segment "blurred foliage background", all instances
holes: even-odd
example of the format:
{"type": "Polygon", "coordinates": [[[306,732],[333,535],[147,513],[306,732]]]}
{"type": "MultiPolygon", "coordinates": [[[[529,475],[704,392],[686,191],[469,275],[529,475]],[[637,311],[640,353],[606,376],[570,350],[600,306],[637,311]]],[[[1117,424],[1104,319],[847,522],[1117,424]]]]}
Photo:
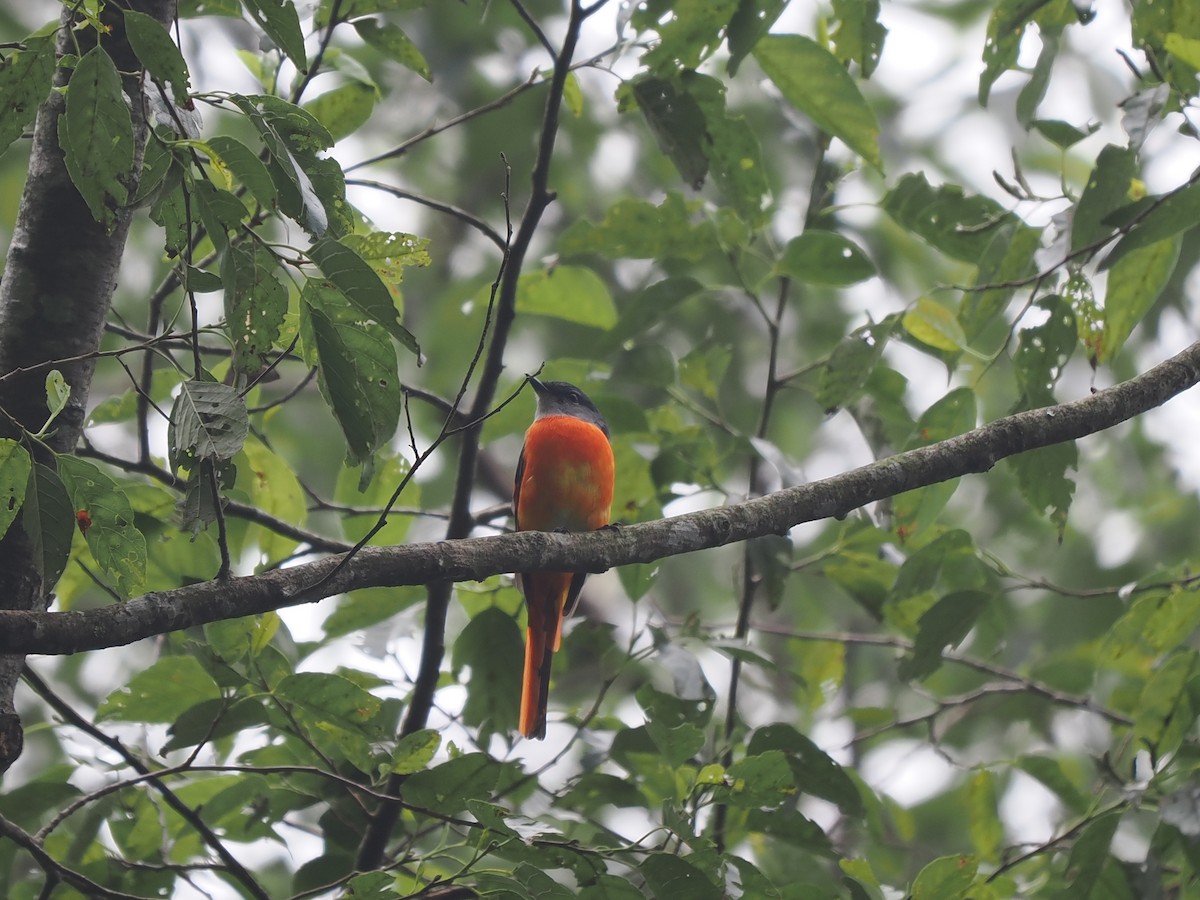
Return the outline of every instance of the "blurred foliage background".
{"type": "MultiPolygon", "coordinates": [[[[426,896],[442,882],[502,897],[1196,897],[1200,662],[1196,649],[1197,418],[1188,396],[1120,427],[783,535],[592,577],[556,660],[548,738],[540,745],[515,739],[523,610],[509,578],[457,585],[430,719],[402,726],[421,659],[424,589],[375,590],[78,657],[34,658],[20,708],[28,731],[24,758],[4,777],[0,814],[33,835],[57,863],[113,890],[141,896],[426,896]],[[377,871],[354,874],[358,845],[389,776],[403,779],[404,809],[377,871]],[[250,870],[239,877],[217,845],[250,870]]],[[[554,194],[525,260],[497,400],[535,371],[582,385],[611,423],[618,467],[614,520],[635,523],[823,478],[1018,411],[1077,398],[1138,373],[1195,340],[1198,12],[1188,0],[1119,3],[855,0],[648,0],[602,4],[580,26],[547,185],[554,194]]],[[[242,197],[220,241],[189,223],[199,328],[206,372],[239,388],[284,350],[274,375],[245,392],[250,434],[222,482],[226,498],[338,542],[362,538],[419,454],[436,439],[489,321],[504,236],[526,209],[553,59],[571,28],[564,0],[324,0],[317,4],[183,1],[177,35],[200,119],[190,142],[168,128],[157,145],[173,164],[129,241],[106,350],[174,328],[173,350],[100,362],[83,449],[130,501],[148,560],[133,595],[214,578],[221,561],[212,515],[177,507],[183,487],[140,467],[188,475],[169,452],[166,415],[191,373],[188,297],[168,284],[179,254],[164,252],[161,199],[208,183],[242,197]],[[366,380],[361,346],[336,359],[312,330],[347,306],[302,299],[319,279],[313,238],[403,234],[376,256],[346,237],[390,290],[420,358],[375,319],[360,330],[395,352],[392,383],[366,395],[377,425],[356,426],[328,380],[338,359],[366,380]],[[251,185],[257,169],[216,136],[306,170],[333,225],[315,226],[302,195],[273,209],[251,185]],[[307,119],[273,151],[239,96],[273,94],[304,106],[337,143],[313,152],[307,119]],[[256,355],[230,349],[237,248],[260,247],[254,285],[237,296],[276,322],[256,355]],[[321,68],[310,81],[298,73],[292,22],[321,68]],[[141,420],[133,377],[156,402],[141,420]]],[[[423,460],[372,543],[441,539],[455,490],[459,442],[449,439],[423,460]]],[[[477,535],[505,529],[513,466],[533,407],[527,391],[486,421],[472,507],[477,535]]],[[[262,571],[329,549],[233,512],[225,523],[236,572],[262,571]]],[[[78,535],[56,593],[59,610],[114,603],[115,576],[78,535]]],[[[0,845],[0,882],[10,898],[77,895],[16,843],[0,845]]],[[[7,241],[29,155],[20,139],[0,159],[0,233],[7,241]]],[[[55,3],[0,8],[0,32],[16,41],[58,14],[55,3]]]]}

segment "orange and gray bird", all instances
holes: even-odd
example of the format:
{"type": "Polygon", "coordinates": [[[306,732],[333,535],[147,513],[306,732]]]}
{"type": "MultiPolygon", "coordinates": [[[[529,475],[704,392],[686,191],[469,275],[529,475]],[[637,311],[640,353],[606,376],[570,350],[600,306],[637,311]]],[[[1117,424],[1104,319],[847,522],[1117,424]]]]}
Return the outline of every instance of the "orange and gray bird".
{"type": "MultiPolygon", "coordinates": [[[[614,489],[614,461],[607,424],[598,409],[582,390],[566,382],[529,379],[538,399],[534,422],[527,431],[516,472],[513,503],[517,531],[587,531],[608,525],[614,489]]],[[[527,605],[528,621],[519,730],[524,737],[541,739],[545,737],[548,693],[553,654],[560,647],[563,619],[573,612],[587,574],[566,572],[527,572],[517,576],[527,605]]]]}

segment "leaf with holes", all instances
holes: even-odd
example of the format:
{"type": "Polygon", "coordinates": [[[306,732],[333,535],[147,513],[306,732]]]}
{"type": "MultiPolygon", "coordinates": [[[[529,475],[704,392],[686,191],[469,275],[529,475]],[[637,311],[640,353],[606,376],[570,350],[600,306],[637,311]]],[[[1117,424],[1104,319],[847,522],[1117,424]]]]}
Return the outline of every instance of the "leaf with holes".
{"type": "Polygon", "coordinates": [[[67,565],[76,521],[70,497],[57,473],[50,467],[36,462],[32,467],[26,491],[22,525],[30,541],[34,563],[42,579],[42,589],[47,592],[51,591],[67,565]]]}
{"type": "Polygon", "coordinates": [[[18,442],[8,439],[0,439],[0,538],[4,535],[15,520],[25,500],[30,477],[32,462],[29,453],[18,442]]]}
{"type": "Polygon", "coordinates": [[[94,218],[108,229],[114,224],[116,211],[128,201],[128,191],[123,180],[129,174],[133,164],[134,148],[131,118],[124,97],[120,76],[111,58],[99,47],[95,47],[78,61],[68,84],[65,113],[59,120],[58,131],[67,171],[94,218]]]}
{"type": "Polygon", "coordinates": [[[55,70],[55,42],[52,36],[42,35],[28,38],[23,43],[23,49],[0,60],[0,95],[5,99],[0,105],[0,152],[6,148],[23,133],[25,128],[34,118],[38,106],[48,93],[55,70]]]}
{"type": "Polygon", "coordinates": [[[86,514],[88,526],[82,529],[91,554],[108,575],[116,580],[117,588],[124,597],[134,596],[145,582],[147,555],[145,538],[134,524],[134,514],[128,498],[116,482],[91,463],[73,456],[62,455],[57,457],[58,474],[67,491],[76,514],[86,514]]]}
{"type": "Polygon", "coordinates": [[[325,275],[349,302],[414,354],[419,356],[420,349],[413,335],[400,323],[400,316],[391,294],[379,275],[359,253],[345,244],[326,236],[315,242],[307,253],[325,275]]]}
{"type": "Polygon", "coordinates": [[[241,450],[248,432],[248,419],[245,403],[232,386],[210,382],[187,381],[183,383],[172,409],[168,431],[169,454],[172,466],[177,469],[192,470],[203,460],[211,460],[215,463],[222,463],[231,459],[241,450]]]}

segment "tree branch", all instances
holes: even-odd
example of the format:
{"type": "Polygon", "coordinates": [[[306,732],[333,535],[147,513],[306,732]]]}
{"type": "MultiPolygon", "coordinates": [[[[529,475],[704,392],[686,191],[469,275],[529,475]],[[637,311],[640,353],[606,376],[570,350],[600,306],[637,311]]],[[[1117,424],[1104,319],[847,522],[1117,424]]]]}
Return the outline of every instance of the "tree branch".
{"type": "Polygon", "coordinates": [[[64,654],[121,645],[169,631],[320,600],[337,593],[369,587],[416,585],[442,580],[470,581],[519,570],[597,571],[632,563],[643,563],[789,530],[797,524],[845,515],[859,507],[903,492],[991,469],[998,461],[1020,453],[1090,435],[1140,415],[1200,383],[1200,341],[1139,376],[1076,401],[1015,414],[950,439],[890,457],[846,473],[737,504],[620,528],[582,533],[521,532],[490,537],[363,549],[333,577],[322,581],[341,561],[340,555],[283,570],[187,586],[96,609],[55,613],[0,610],[0,653],[64,654]]]}

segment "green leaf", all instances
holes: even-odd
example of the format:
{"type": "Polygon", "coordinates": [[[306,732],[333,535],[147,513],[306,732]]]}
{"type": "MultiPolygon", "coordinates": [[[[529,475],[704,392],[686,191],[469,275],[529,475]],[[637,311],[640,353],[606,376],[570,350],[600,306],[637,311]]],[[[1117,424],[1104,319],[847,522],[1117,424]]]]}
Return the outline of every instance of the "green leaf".
{"type": "Polygon", "coordinates": [[[190,80],[186,62],[167,30],[156,20],[150,16],[133,10],[124,10],[125,24],[130,44],[143,66],[161,83],[169,83],[175,103],[183,108],[189,103],[190,80]]]}
{"type": "Polygon", "coordinates": [[[795,797],[796,788],[790,765],[784,753],[779,750],[769,750],[760,754],[743,757],[727,769],[722,780],[728,788],[720,792],[720,796],[734,805],[748,808],[777,807],[795,797]]]}
{"type": "Polygon", "coordinates": [[[960,352],[966,345],[966,336],[958,319],[953,311],[928,297],[920,297],[912,308],[905,312],[901,321],[905,330],[916,339],[933,348],[949,352],[960,352]]]}
{"type": "Polygon", "coordinates": [[[69,557],[76,521],[70,497],[57,473],[52,468],[36,462],[31,469],[28,485],[26,489],[22,524],[30,542],[34,563],[42,579],[42,591],[50,592],[66,567],[69,557]]]}
{"type": "Polygon", "coordinates": [[[620,111],[627,112],[631,100],[640,109],[660,149],[673,162],[686,184],[697,190],[702,187],[708,173],[707,128],[704,114],[697,100],[682,87],[678,80],[646,75],[623,84],[617,91],[620,111]]]}
{"type": "Polygon", "coordinates": [[[637,866],[655,900],[721,900],[725,895],[700,869],[686,858],[669,853],[651,853],[637,866]]]}
{"type": "Polygon", "coordinates": [[[181,713],[203,700],[216,700],[220,698],[220,689],[198,660],[189,656],[173,656],[160,659],[135,674],[126,686],[111,693],[100,705],[97,711],[97,719],[153,723],[174,723],[181,713]]]}
{"type": "Polygon", "coordinates": [[[266,356],[277,340],[288,308],[288,290],[274,275],[279,267],[277,259],[264,248],[240,243],[230,243],[226,248],[221,261],[221,277],[224,287],[225,316],[234,352],[233,365],[239,373],[252,375],[258,372],[266,362],[266,356]]]}
{"type": "Polygon", "coordinates": [[[1194,69],[1200,69],[1200,40],[1192,37],[1186,37],[1177,33],[1172,32],[1165,35],[1164,46],[1168,52],[1194,69]]]}
{"type": "Polygon", "coordinates": [[[43,430],[51,424],[65,408],[71,394],[71,387],[66,382],[61,372],[57,369],[53,369],[46,375],[45,384],[48,410],[49,414],[46,425],[43,430]]]}
{"type": "Polygon", "coordinates": [[[851,881],[851,886],[859,889],[853,895],[856,899],[860,897],[864,900],[884,900],[884,894],[868,860],[864,859],[841,859],[837,862],[840,868],[851,881]]]}
{"type": "Polygon", "coordinates": [[[942,653],[948,647],[957,647],[970,631],[979,617],[988,606],[990,595],[979,591],[963,590],[947,594],[922,614],[918,622],[918,629],[911,654],[901,661],[898,674],[902,680],[923,680],[938,670],[943,662],[942,653]]]}
{"type": "Polygon", "coordinates": [[[363,258],[379,276],[389,290],[398,309],[401,302],[399,287],[403,279],[405,269],[412,266],[427,267],[432,261],[428,251],[429,240],[409,233],[372,231],[368,233],[356,233],[347,235],[340,239],[342,243],[363,258]]]}
{"type": "Polygon", "coordinates": [[[617,320],[616,308],[604,282],[589,268],[564,265],[525,273],[519,280],[516,307],[519,314],[548,316],[606,330],[613,327],[617,320]]]}
{"type": "Polygon", "coordinates": [[[75,66],[68,85],[65,113],[59,120],[59,141],[63,150],[67,172],[96,220],[110,229],[114,223],[115,211],[127,203],[128,191],[122,179],[128,176],[133,166],[133,140],[131,119],[125,102],[119,73],[110,57],[98,45],[84,55],[75,66]]]}
{"type": "MultiPolygon", "coordinates": [[[[402,403],[395,350],[383,327],[359,321],[342,294],[335,289],[310,280],[301,293],[301,329],[306,347],[315,349],[319,361],[318,376],[320,389],[345,435],[348,447],[348,458],[354,466],[365,463],[393,436],[398,424],[402,403]]],[[[364,466],[360,488],[370,480],[370,466],[364,466]]]]}
{"type": "Polygon", "coordinates": [[[997,228],[978,262],[973,290],[964,292],[958,317],[968,341],[977,338],[991,321],[1004,313],[1019,284],[1032,276],[1036,271],[1035,254],[1041,245],[1042,229],[1032,228],[1017,222],[1010,222],[997,228]]]}
{"type": "Polygon", "coordinates": [[[967,783],[967,801],[968,827],[972,844],[979,859],[984,862],[993,865],[999,861],[1005,837],[1004,827],[999,810],[994,777],[988,769],[980,769],[972,774],[967,783]]]}
{"type": "Polygon", "coordinates": [[[257,698],[236,700],[220,697],[200,701],[184,710],[168,729],[169,739],[161,749],[163,753],[195,746],[268,724],[268,718],[261,701],[257,698]]]}
{"type": "Polygon", "coordinates": [[[31,456],[18,442],[0,437],[0,538],[4,535],[15,520],[25,500],[30,483],[32,464],[31,456]]]}
{"type": "Polygon", "coordinates": [[[668,71],[693,70],[720,46],[722,33],[731,20],[738,6],[738,0],[677,0],[668,7],[667,14],[660,16],[645,10],[634,10],[632,24],[639,29],[652,28],[659,33],[660,40],[644,53],[641,61],[648,69],[659,72],[668,71]]]}
{"type": "Polygon", "coordinates": [[[232,386],[211,382],[188,381],[183,383],[172,409],[168,431],[168,441],[171,464],[176,469],[193,470],[203,461],[210,460],[219,464],[232,459],[242,448],[248,432],[248,419],[245,403],[232,386]]]}
{"type": "Polygon", "coordinates": [[[278,193],[265,164],[246,145],[234,138],[227,135],[214,135],[203,144],[205,151],[218,158],[221,166],[231,172],[238,180],[267,211],[274,211],[278,202],[278,193]]]}
{"type": "Polygon", "coordinates": [[[425,770],[441,745],[441,734],[434,729],[423,729],[404,736],[397,744],[393,751],[390,769],[392,773],[400,775],[409,775],[425,770]]]}
{"type": "Polygon", "coordinates": [[[1025,409],[1053,404],[1052,390],[1078,343],[1078,332],[1074,314],[1068,303],[1058,296],[1046,294],[1037,301],[1035,308],[1045,312],[1046,318],[1042,323],[1019,331],[1018,346],[1013,358],[1014,370],[1025,409]]]}
{"type": "Polygon", "coordinates": [[[706,150],[711,173],[725,200],[749,226],[756,228],[765,223],[764,199],[769,192],[758,139],[744,117],[727,115],[725,102],[726,86],[718,79],[689,72],[681,74],[682,85],[696,100],[705,118],[706,150]]]}
{"type": "Polygon", "coordinates": [[[1195,226],[1200,219],[1200,184],[1194,184],[1152,200],[1152,206],[1116,245],[1103,262],[1101,268],[1111,268],[1132,251],[1144,248],[1172,237],[1195,226]]]}
{"type": "Polygon", "coordinates": [[[1136,739],[1150,746],[1158,757],[1174,752],[1192,728],[1197,716],[1187,684],[1195,673],[1200,656],[1194,650],[1179,650],[1166,658],[1155,670],[1143,688],[1135,710],[1133,733],[1136,739]]]}
{"type": "Polygon", "coordinates": [[[929,863],[922,869],[913,882],[911,892],[912,900],[963,900],[971,891],[977,869],[977,863],[973,856],[956,855],[938,858],[929,863]]]}
{"type": "Polygon", "coordinates": [[[33,121],[39,104],[48,96],[56,66],[54,36],[32,36],[24,40],[24,49],[10,54],[0,61],[0,95],[5,99],[0,105],[0,153],[24,132],[26,126],[33,121]]]}
{"type": "Polygon", "coordinates": [[[1104,329],[1100,360],[1107,362],[1114,358],[1122,347],[1134,328],[1150,310],[1169,281],[1179,257],[1181,242],[1179,235],[1124,255],[1110,270],[1104,304],[1104,329]]]}
{"type": "Polygon", "coordinates": [[[86,513],[91,523],[83,530],[87,544],[96,561],[117,584],[117,589],[126,597],[135,595],[144,585],[147,561],[145,537],[134,525],[134,515],[128,499],[116,483],[91,463],[72,456],[60,455],[57,459],[58,473],[69,495],[76,513],[86,513]]]}
{"type": "Polygon", "coordinates": [[[1045,95],[1049,84],[1054,62],[1058,55],[1060,43],[1056,35],[1051,32],[1042,33],[1042,47],[1029,79],[1018,95],[1016,105],[1017,121],[1028,130],[1045,95]]]}
{"type": "Polygon", "coordinates": [[[403,325],[391,294],[374,269],[354,250],[345,244],[325,236],[309,247],[308,255],[349,302],[373,321],[384,327],[387,332],[415,355],[420,356],[420,349],[414,337],[403,325]]]}
{"type": "Polygon", "coordinates": [[[432,82],[432,74],[428,63],[419,50],[399,27],[375,18],[362,18],[352,24],[360,37],[368,44],[389,58],[414,72],[428,82],[432,82]]]}
{"type": "Polygon", "coordinates": [[[1078,469],[1078,448],[1074,442],[1066,442],[1030,451],[1009,458],[1008,463],[1017,475],[1018,483],[1022,495],[1033,510],[1040,515],[1048,512],[1048,517],[1058,530],[1060,537],[1064,532],[1076,485],[1066,472],[1078,469]]]}
{"type": "Polygon", "coordinates": [[[730,20],[727,29],[727,41],[729,52],[729,59],[725,68],[730,77],[734,76],[745,57],[751,53],[757,43],[770,29],[787,5],[787,0],[740,0],[736,11],[730,20]]]}
{"type": "Polygon", "coordinates": [[[832,7],[839,24],[831,35],[837,57],[844,62],[855,62],[859,65],[864,79],[870,78],[880,59],[887,30],[880,22],[881,6],[879,0],[833,0],[832,7]]]}
{"type": "Polygon", "coordinates": [[[705,220],[694,221],[702,204],[687,201],[676,193],[670,193],[657,205],[643,200],[629,199],[621,200],[608,209],[602,222],[597,225],[582,219],[569,226],[559,240],[559,252],[565,256],[588,253],[595,253],[610,259],[679,259],[691,262],[699,262],[717,252],[719,248],[712,224],[705,220]]]}
{"type": "Polygon", "coordinates": [[[1093,244],[1113,231],[1113,226],[1106,224],[1106,219],[1116,210],[1128,204],[1131,200],[1130,191],[1138,172],[1136,153],[1130,148],[1109,144],[1102,149],[1073,214],[1070,249],[1073,253],[1093,244]]]}
{"type": "Polygon", "coordinates": [[[779,723],[757,729],[749,740],[746,750],[747,756],[755,756],[774,750],[782,751],[787,757],[797,789],[835,804],[848,816],[861,816],[863,812],[862,798],[855,784],[846,771],[807,737],[790,725],[779,723]]]}
{"type": "Polygon", "coordinates": [[[992,199],[978,195],[966,195],[961,187],[954,185],[931,186],[923,173],[910,173],[903,176],[894,188],[884,197],[883,209],[900,225],[948,256],[975,265],[984,257],[989,244],[1003,225],[1016,223],[1017,219],[992,199]]]}
{"type": "Polygon", "coordinates": [[[852,150],[877,168],[881,168],[882,162],[878,145],[879,127],[874,113],[862,95],[853,79],[834,55],[809,37],[793,34],[770,34],[759,40],[754,49],[754,56],[764,71],[791,104],[810,117],[820,129],[841,140],[852,150]]]}
{"type": "Polygon", "coordinates": [[[817,402],[825,412],[831,412],[855,402],[861,395],[872,373],[881,360],[884,348],[896,324],[896,317],[889,317],[882,322],[861,327],[844,338],[835,346],[826,365],[822,368],[816,397],[817,402]]]}
{"type": "Polygon", "coordinates": [[[352,80],[324,93],[303,106],[327,129],[336,142],[354,133],[369,119],[379,98],[379,92],[376,87],[356,80],[352,80]]]}
{"type": "Polygon", "coordinates": [[[348,731],[357,731],[368,727],[381,710],[380,700],[347,678],[336,674],[316,672],[301,672],[284,677],[273,689],[273,695],[287,704],[305,710],[321,722],[336,726],[348,731]]]}
{"type": "MultiPolygon", "coordinates": [[[[237,474],[236,487],[242,490],[254,506],[282,521],[298,526],[303,525],[307,517],[307,502],[303,489],[295,473],[286,461],[273,452],[256,437],[251,436],[243,445],[241,454],[235,459],[237,474]]],[[[283,559],[297,547],[298,541],[279,534],[272,529],[262,527],[258,533],[258,545],[263,556],[272,561],[283,559]]]]}
{"type": "Polygon", "coordinates": [[[467,754],[409,776],[405,782],[405,801],[419,807],[447,815],[454,815],[466,809],[471,800],[492,801],[497,783],[505,771],[503,766],[490,759],[485,753],[467,754]]]}
{"type": "Polygon", "coordinates": [[[301,72],[306,71],[308,66],[304,43],[304,38],[295,4],[292,0],[243,0],[243,5],[247,13],[282,50],[301,72]]]}
{"type": "Polygon", "coordinates": [[[521,691],[520,677],[522,654],[522,636],[513,616],[492,605],[473,617],[454,642],[452,668],[457,675],[467,666],[471,671],[467,700],[463,710],[463,721],[470,726],[481,726],[488,732],[506,733],[516,729],[518,718],[518,708],[515,702],[521,691]]]}
{"type": "Polygon", "coordinates": [[[823,230],[812,229],[789,241],[775,266],[776,272],[805,283],[836,286],[850,285],[873,277],[876,273],[876,268],[864,251],[853,242],[837,233],[823,230]]]}
{"type": "Polygon", "coordinates": [[[1018,768],[1030,775],[1055,794],[1073,813],[1081,813],[1090,807],[1093,799],[1085,785],[1078,784],[1069,777],[1061,762],[1050,757],[1033,755],[1021,757],[1017,762],[1018,768]]]}
{"type": "Polygon", "coordinates": [[[980,77],[978,93],[978,101],[981,106],[987,106],[991,88],[1000,75],[1016,66],[1021,42],[1027,28],[1036,13],[1046,3],[1027,0],[1002,0],[995,7],[989,20],[983,54],[984,70],[980,77]]]}
{"type": "Polygon", "coordinates": [[[1082,129],[1062,120],[1055,120],[1035,119],[1030,123],[1031,127],[1040,133],[1048,140],[1060,148],[1065,150],[1085,139],[1096,132],[1100,126],[1099,122],[1090,123],[1082,129]]]}
{"type": "Polygon", "coordinates": [[[1069,878],[1069,888],[1065,895],[1070,900],[1083,900],[1095,896],[1093,889],[1100,880],[1105,865],[1108,861],[1110,848],[1122,816],[1121,811],[1113,811],[1097,817],[1087,824],[1075,840],[1068,858],[1067,871],[1069,878]]]}

